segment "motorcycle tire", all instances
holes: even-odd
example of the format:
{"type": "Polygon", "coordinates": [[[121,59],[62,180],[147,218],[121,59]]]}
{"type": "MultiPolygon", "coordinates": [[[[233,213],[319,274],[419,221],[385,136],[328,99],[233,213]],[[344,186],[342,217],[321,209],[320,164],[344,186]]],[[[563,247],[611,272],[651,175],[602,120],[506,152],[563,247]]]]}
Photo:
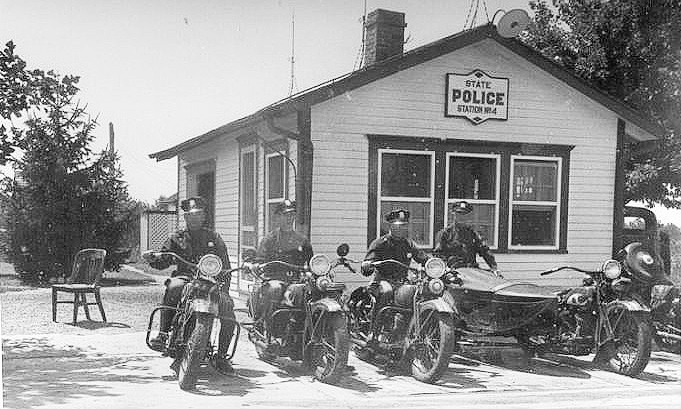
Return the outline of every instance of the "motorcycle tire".
{"type": "MultiPolygon", "coordinates": [[[[404,354],[403,359],[406,364],[410,364],[411,370],[411,375],[418,380],[425,383],[433,383],[440,379],[447,368],[456,343],[456,336],[453,321],[449,314],[434,312],[428,316],[429,312],[427,311],[420,314],[428,320],[421,326],[428,331],[427,339],[437,342],[434,344],[417,346],[415,350],[409,346],[404,354]]],[[[415,333],[416,327],[416,323],[413,317],[409,326],[407,339],[413,343],[417,338],[415,333]]]]}
{"type": "Polygon", "coordinates": [[[322,343],[328,345],[333,346],[333,350],[330,348],[318,345],[312,345],[308,350],[305,359],[305,365],[313,371],[313,375],[316,380],[329,384],[335,383],[343,372],[346,370],[348,358],[350,342],[347,325],[347,321],[344,315],[339,313],[335,313],[323,318],[326,322],[321,324],[320,327],[324,328],[322,336],[322,343]],[[324,348],[323,349],[320,355],[320,348],[324,348]]]}
{"type": "Polygon", "coordinates": [[[178,371],[178,381],[179,385],[182,390],[190,390],[194,388],[196,383],[198,369],[206,351],[209,340],[213,322],[212,316],[204,314],[198,314],[196,318],[195,324],[179,362],[178,371]]]}
{"type": "MultiPolygon", "coordinates": [[[[647,318],[640,314],[620,308],[615,308],[607,314],[613,326],[615,341],[604,345],[595,357],[594,362],[603,364],[608,370],[628,376],[636,376],[644,370],[650,360],[652,337],[652,328],[647,318]],[[625,361],[622,355],[626,354],[630,357],[625,361]]],[[[605,338],[605,332],[603,328],[601,338],[605,338]]]]}

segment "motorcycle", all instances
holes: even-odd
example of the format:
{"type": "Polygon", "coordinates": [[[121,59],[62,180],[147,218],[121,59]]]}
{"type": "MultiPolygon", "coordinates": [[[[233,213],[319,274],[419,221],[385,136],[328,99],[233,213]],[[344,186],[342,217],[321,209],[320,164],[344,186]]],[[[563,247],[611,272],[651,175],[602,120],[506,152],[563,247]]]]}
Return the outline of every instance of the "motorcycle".
{"type": "Polygon", "coordinates": [[[681,353],[681,288],[677,286],[666,277],[660,264],[640,242],[635,242],[628,245],[614,256],[623,266],[623,276],[632,281],[630,285],[643,296],[647,304],[651,309],[651,317],[654,329],[654,339],[658,347],[669,352],[681,353]]]}
{"type": "Polygon", "coordinates": [[[224,358],[231,359],[236,350],[240,329],[238,322],[234,319],[220,314],[221,307],[233,310],[233,303],[228,294],[231,273],[241,268],[222,271],[222,260],[215,254],[205,254],[196,265],[171,252],[161,252],[147,251],[155,257],[173,257],[193,268],[193,276],[183,288],[181,298],[177,307],[165,306],[158,306],[151,312],[146,335],[146,345],[150,348],[174,359],[171,368],[177,375],[180,388],[184,390],[193,389],[196,383],[198,370],[202,362],[208,361],[215,369],[218,341],[216,336],[212,336],[216,320],[226,320],[234,323],[234,331],[231,344],[224,358]],[[163,310],[173,311],[174,315],[165,345],[160,348],[151,344],[151,336],[156,314],[163,310]]]}
{"type": "Polygon", "coordinates": [[[486,347],[495,348],[512,346],[512,342],[499,345],[493,344],[497,337],[515,338],[516,346],[520,346],[528,356],[550,352],[562,354],[581,355],[595,354],[594,362],[603,364],[612,371],[631,376],[639,374],[646,366],[650,358],[651,340],[650,310],[636,293],[627,284],[621,264],[615,260],[607,260],[598,271],[589,271],[574,267],[565,266],[542,272],[542,277],[563,270],[573,270],[586,274],[582,286],[553,293],[547,289],[534,284],[511,282],[478,268],[468,267],[457,268],[445,277],[451,301],[460,324],[460,347],[486,347]]]}
{"type": "MultiPolygon", "coordinates": [[[[377,296],[369,287],[359,287],[351,293],[348,302],[350,336],[356,352],[361,359],[382,361],[405,369],[409,368],[412,376],[418,380],[427,383],[434,383],[439,379],[447,368],[455,343],[455,337],[452,308],[443,298],[445,286],[441,278],[446,273],[446,267],[443,261],[437,258],[429,258],[423,267],[414,268],[392,259],[370,263],[375,267],[386,266],[406,269],[414,274],[410,284],[404,284],[395,290],[392,301],[377,310],[377,296]]],[[[339,260],[337,264],[342,265],[350,271],[356,273],[351,264],[359,261],[345,259],[349,249],[345,244],[338,247],[339,260]]]]}
{"type": "MultiPolygon", "coordinates": [[[[249,340],[254,344],[259,358],[267,361],[279,357],[286,356],[294,360],[302,360],[304,367],[311,370],[315,379],[330,384],[336,382],[341,373],[346,369],[348,356],[348,345],[347,320],[340,301],[345,285],[333,281],[333,276],[330,272],[330,261],[325,255],[314,255],[309,262],[309,268],[280,261],[257,263],[246,262],[244,265],[255,278],[255,283],[249,290],[250,294],[247,302],[248,312],[253,322],[247,324],[249,340]]],[[[245,260],[253,260],[253,254],[244,255],[245,260]]]]}

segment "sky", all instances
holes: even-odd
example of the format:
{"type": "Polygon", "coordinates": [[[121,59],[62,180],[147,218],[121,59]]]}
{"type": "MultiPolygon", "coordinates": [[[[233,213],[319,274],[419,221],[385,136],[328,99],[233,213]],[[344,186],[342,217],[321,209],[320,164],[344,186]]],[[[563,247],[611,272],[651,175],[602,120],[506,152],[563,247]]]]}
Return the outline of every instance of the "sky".
{"type": "MultiPolygon", "coordinates": [[[[252,113],[288,95],[291,75],[291,19],[295,18],[295,85],[299,91],[352,71],[360,48],[365,0],[137,0],[133,1],[99,0],[0,0],[0,41],[4,44],[11,39],[16,45],[15,52],[27,62],[29,68],[53,69],[60,73],[80,76],[80,99],[99,123],[93,148],[102,149],[109,143],[109,122],[114,123],[115,143],[130,196],[151,203],[161,195],[168,196],[177,190],[177,163],[174,159],[157,162],[148,156],[252,113]]],[[[367,12],[380,8],[405,12],[406,51],[463,30],[472,0],[366,0],[367,12]]],[[[529,12],[528,0],[480,0],[476,23],[483,24],[499,10],[522,8],[529,12]]],[[[661,220],[681,225],[681,211],[667,212],[656,209],[661,220]]]]}

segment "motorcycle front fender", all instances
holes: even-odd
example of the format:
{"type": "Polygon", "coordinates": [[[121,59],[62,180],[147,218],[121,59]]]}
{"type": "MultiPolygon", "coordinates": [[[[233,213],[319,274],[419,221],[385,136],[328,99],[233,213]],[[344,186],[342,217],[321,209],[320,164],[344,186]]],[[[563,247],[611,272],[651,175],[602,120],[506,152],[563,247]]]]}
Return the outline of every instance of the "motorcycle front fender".
{"type": "Polygon", "coordinates": [[[606,313],[612,310],[612,309],[621,308],[634,312],[639,312],[650,313],[651,309],[646,305],[638,300],[632,299],[619,299],[621,300],[610,301],[605,307],[606,313]]]}
{"type": "Polygon", "coordinates": [[[209,298],[196,298],[191,300],[189,307],[189,315],[193,315],[195,313],[205,313],[210,314],[215,316],[219,315],[219,307],[218,303],[213,300],[209,298]]]}
{"type": "Polygon", "coordinates": [[[319,311],[332,312],[338,312],[343,311],[342,305],[336,300],[331,298],[322,298],[322,299],[315,301],[311,303],[311,308],[312,314],[319,311]]]}
{"type": "Polygon", "coordinates": [[[436,299],[429,300],[419,303],[418,307],[420,313],[430,310],[435,310],[435,311],[449,314],[453,314],[455,312],[451,306],[441,298],[434,298],[436,299]]]}

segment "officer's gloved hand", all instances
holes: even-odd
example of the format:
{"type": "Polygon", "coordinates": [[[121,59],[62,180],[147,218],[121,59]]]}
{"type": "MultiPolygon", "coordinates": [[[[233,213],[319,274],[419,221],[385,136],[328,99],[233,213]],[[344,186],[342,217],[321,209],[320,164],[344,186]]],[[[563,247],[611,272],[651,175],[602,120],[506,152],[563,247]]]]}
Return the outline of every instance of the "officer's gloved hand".
{"type": "Polygon", "coordinates": [[[504,278],[500,271],[496,268],[494,268],[491,270],[494,275],[499,278],[504,278]]]}
{"type": "Polygon", "coordinates": [[[361,265],[361,271],[362,275],[367,276],[373,275],[375,267],[372,265],[370,261],[363,261],[361,265]]]}
{"type": "Polygon", "coordinates": [[[142,257],[146,263],[152,263],[158,261],[159,259],[156,254],[156,252],[149,250],[151,251],[146,251],[142,253],[142,257]]]}

